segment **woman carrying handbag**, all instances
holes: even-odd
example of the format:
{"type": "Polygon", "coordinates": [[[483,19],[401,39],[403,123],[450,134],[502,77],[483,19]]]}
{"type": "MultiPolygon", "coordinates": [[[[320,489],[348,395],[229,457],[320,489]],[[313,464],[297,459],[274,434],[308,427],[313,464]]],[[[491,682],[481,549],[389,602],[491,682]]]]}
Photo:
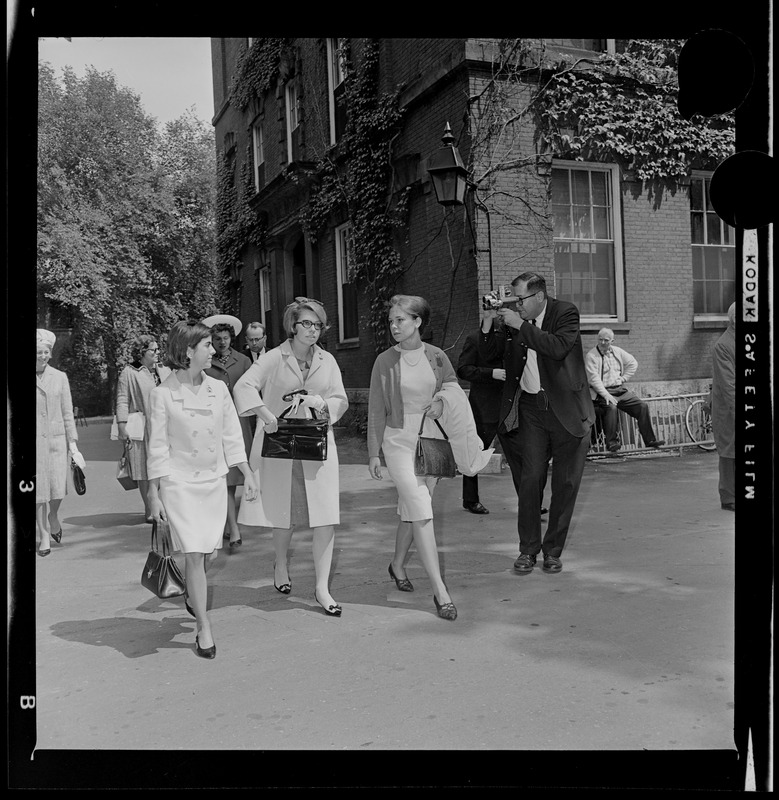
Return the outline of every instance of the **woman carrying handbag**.
{"type": "Polygon", "coordinates": [[[340,523],[339,476],[338,456],[332,426],[347,411],[348,403],[340,370],[334,357],[316,344],[327,327],[327,314],[319,301],[298,296],[284,311],[283,325],[289,339],[277,347],[263,354],[236,383],[233,394],[238,413],[244,416],[256,413],[257,425],[249,463],[257,476],[261,491],[258,501],[250,506],[241,505],[238,514],[239,524],[272,528],[275,555],[274,586],[281,593],[290,595],[292,587],[288,569],[288,551],[294,529],[311,527],[313,557],[316,577],[315,598],[329,616],[340,617],[342,610],[330,594],[329,581],[334,544],[334,526],[340,523]],[[327,435],[327,453],[325,460],[271,458],[262,456],[265,435],[277,432],[279,416],[301,418],[310,414],[313,410],[312,416],[329,420],[327,435]]]}
{"type": "Polygon", "coordinates": [[[389,474],[398,489],[398,512],[400,519],[396,533],[395,552],[387,570],[400,591],[415,591],[406,574],[405,563],[413,541],[432,585],[434,602],[438,615],[444,619],[456,620],[457,612],[441,575],[433,522],[432,493],[439,478],[417,475],[414,467],[416,448],[421,429],[429,437],[443,437],[433,421],[440,418],[444,410],[443,400],[434,397],[449,383],[457,384],[456,374],[446,354],[439,348],[422,342],[421,334],[430,316],[430,307],[425,299],[417,296],[396,295],[391,298],[388,322],[396,344],[378,356],[372,370],[368,410],[368,432],[369,474],[376,480],[382,480],[380,448],[383,452],[389,474]]]}
{"type": "Polygon", "coordinates": [[[214,353],[210,329],[198,321],[177,322],[169,332],[167,360],[173,371],[151,394],[147,470],[149,482],[149,505],[154,522],[167,522],[172,546],[185,554],[186,609],[197,620],[196,653],[203,658],[215,658],[216,648],[207,611],[207,586],[206,571],[222,546],[227,507],[227,473],[230,466],[237,466],[244,475],[244,500],[250,503],[257,497],[258,489],[254,475],[249,468],[238,416],[225,383],[205,374],[214,353]]]}

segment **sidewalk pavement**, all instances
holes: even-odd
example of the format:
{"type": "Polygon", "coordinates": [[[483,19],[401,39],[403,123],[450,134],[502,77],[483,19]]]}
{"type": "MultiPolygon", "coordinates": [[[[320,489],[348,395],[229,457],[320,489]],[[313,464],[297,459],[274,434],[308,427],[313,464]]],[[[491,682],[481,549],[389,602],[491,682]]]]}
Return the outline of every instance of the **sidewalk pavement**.
{"type": "MultiPolygon", "coordinates": [[[[480,476],[480,495],[491,514],[476,517],[461,508],[461,479],[440,481],[433,502],[442,569],[459,615],[454,623],[437,617],[426,573],[414,554],[407,571],[417,591],[401,594],[387,575],[397,521],[395,490],[385,471],[382,483],[370,479],[366,465],[341,465],[341,524],[337,531],[330,591],[344,609],[341,619],[327,617],[315,600],[310,531],[295,533],[291,555],[292,594],[285,596],[274,590],[270,530],[242,527],[243,546],[234,555],[224,549],[209,573],[209,609],[218,650],[213,662],[195,656],[195,624],[180,600],[160,601],[139,584],[151,536],[138,491],[125,492],[114,479],[120,445],[109,440],[107,422],[78,429],[86,462],[87,495],[68,494],[60,510],[64,537],[47,558],[37,558],[37,750],[295,750],[646,751],[733,750],[734,682],[733,585],[734,515],[719,509],[716,454],[694,450],[639,460],[587,462],[560,575],[518,575],[511,568],[517,554],[516,499],[509,471],[480,476]]],[[[498,780],[511,785],[514,767],[498,780]]]]}

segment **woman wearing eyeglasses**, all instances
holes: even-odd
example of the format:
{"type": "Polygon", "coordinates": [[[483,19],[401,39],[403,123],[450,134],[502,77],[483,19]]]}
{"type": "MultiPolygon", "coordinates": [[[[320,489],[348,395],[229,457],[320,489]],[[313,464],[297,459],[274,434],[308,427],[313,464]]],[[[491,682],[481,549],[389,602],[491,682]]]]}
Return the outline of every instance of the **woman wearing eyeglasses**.
{"type": "Polygon", "coordinates": [[[339,478],[338,456],[332,426],[347,411],[348,403],[340,370],[334,357],[317,344],[328,325],[325,309],[319,301],[298,296],[284,311],[283,323],[288,339],[277,347],[266,352],[235,384],[233,396],[239,415],[257,414],[257,426],[251,452],[250,467],[259,473],[260,495],[256,503],[239,507],[238,520],[240,524],[272,528],[275,557],[273,582],[276,590],[283,594],[291,594],[292,584],[288,568],[288,551],[293,531],[297,528],[311,528],[313,556],[316,577],[315,598],[329,616],[339,617],[343,611],[330,594],[329,581],[334,543],[334,526],[340,523],[339,478]],[[285,416],[303,418],[312,414],[329,419],[327,457],[325,461],[294,460],[263,458],[261,454],[264,435],[278,430],[277,417],[293,403],[283,397],[294,395],[297,408],[285,416]]]}
{"type": "Polygon", "coordinates": [[[151,392],[170,373],[170,369],[158,364],[159,345],[152,336],[142,335],[135,338],[130,345],[130,362],[121,372],[118,379],[115,410],[119,440],[123,442],[126,449],[127,463],[131,477],[136,480],[144,505],[145,520],[152,523],[148,494],[148,483],[146,462],[147,456],[146,448],[149,430],[148,424],[151,392]]]}

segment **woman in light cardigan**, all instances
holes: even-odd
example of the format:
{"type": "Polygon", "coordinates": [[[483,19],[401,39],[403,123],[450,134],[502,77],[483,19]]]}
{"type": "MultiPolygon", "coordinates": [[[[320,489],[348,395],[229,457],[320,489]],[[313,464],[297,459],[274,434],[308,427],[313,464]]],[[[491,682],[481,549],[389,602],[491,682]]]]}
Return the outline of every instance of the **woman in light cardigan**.
{"type": "Polygon", "coordinates": [[[400,519],[396,533],[395,552],[387,570],[400,591],[414,591],[405,571],[405,563],[413,541],[433,588],[435,606],[440,617],[449,620],[456,620],[457,612],[441,575],[433,522],[432,493],[438,479],[416,476],[414,470],[414,452],[423,415],[427,415],[425,435],[441,436],[432,420],[439,419],[444,409],[443,400],[434,397],[446,383],[457,382],[455,371],[446,354],[438,348],[422,342],[421,333],[430,316],[430,307],[425,299],[417,296],[397,295],[390,299],[389,326],[396,344],[378,356],[372,369],[368,414],[368,434],[369,474],[376,480],[382,479],[379,451],[383,452],[388,471],[398,490],[398,512],[400,519]]]}

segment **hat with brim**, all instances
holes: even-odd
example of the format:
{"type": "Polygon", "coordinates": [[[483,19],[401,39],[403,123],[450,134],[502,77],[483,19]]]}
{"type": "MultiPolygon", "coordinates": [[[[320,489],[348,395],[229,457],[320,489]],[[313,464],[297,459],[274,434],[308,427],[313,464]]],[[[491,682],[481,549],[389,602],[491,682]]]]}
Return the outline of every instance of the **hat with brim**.
{"type": "Polygon", "coordinates": [[[233,329],[235,336],[239,335],[243,326],[239,319],[231,315],[223,314],[216,314],[203,319],[202,322],[207,327],[211,328],[219,324],[227,324],[233,329]]]}
{"type": "Polygon", "coordinates": [[[45,329],[37,329],[37,343],[42,344],[52,349],[56,341],[56,336],[51,332],[45,329]]]}

